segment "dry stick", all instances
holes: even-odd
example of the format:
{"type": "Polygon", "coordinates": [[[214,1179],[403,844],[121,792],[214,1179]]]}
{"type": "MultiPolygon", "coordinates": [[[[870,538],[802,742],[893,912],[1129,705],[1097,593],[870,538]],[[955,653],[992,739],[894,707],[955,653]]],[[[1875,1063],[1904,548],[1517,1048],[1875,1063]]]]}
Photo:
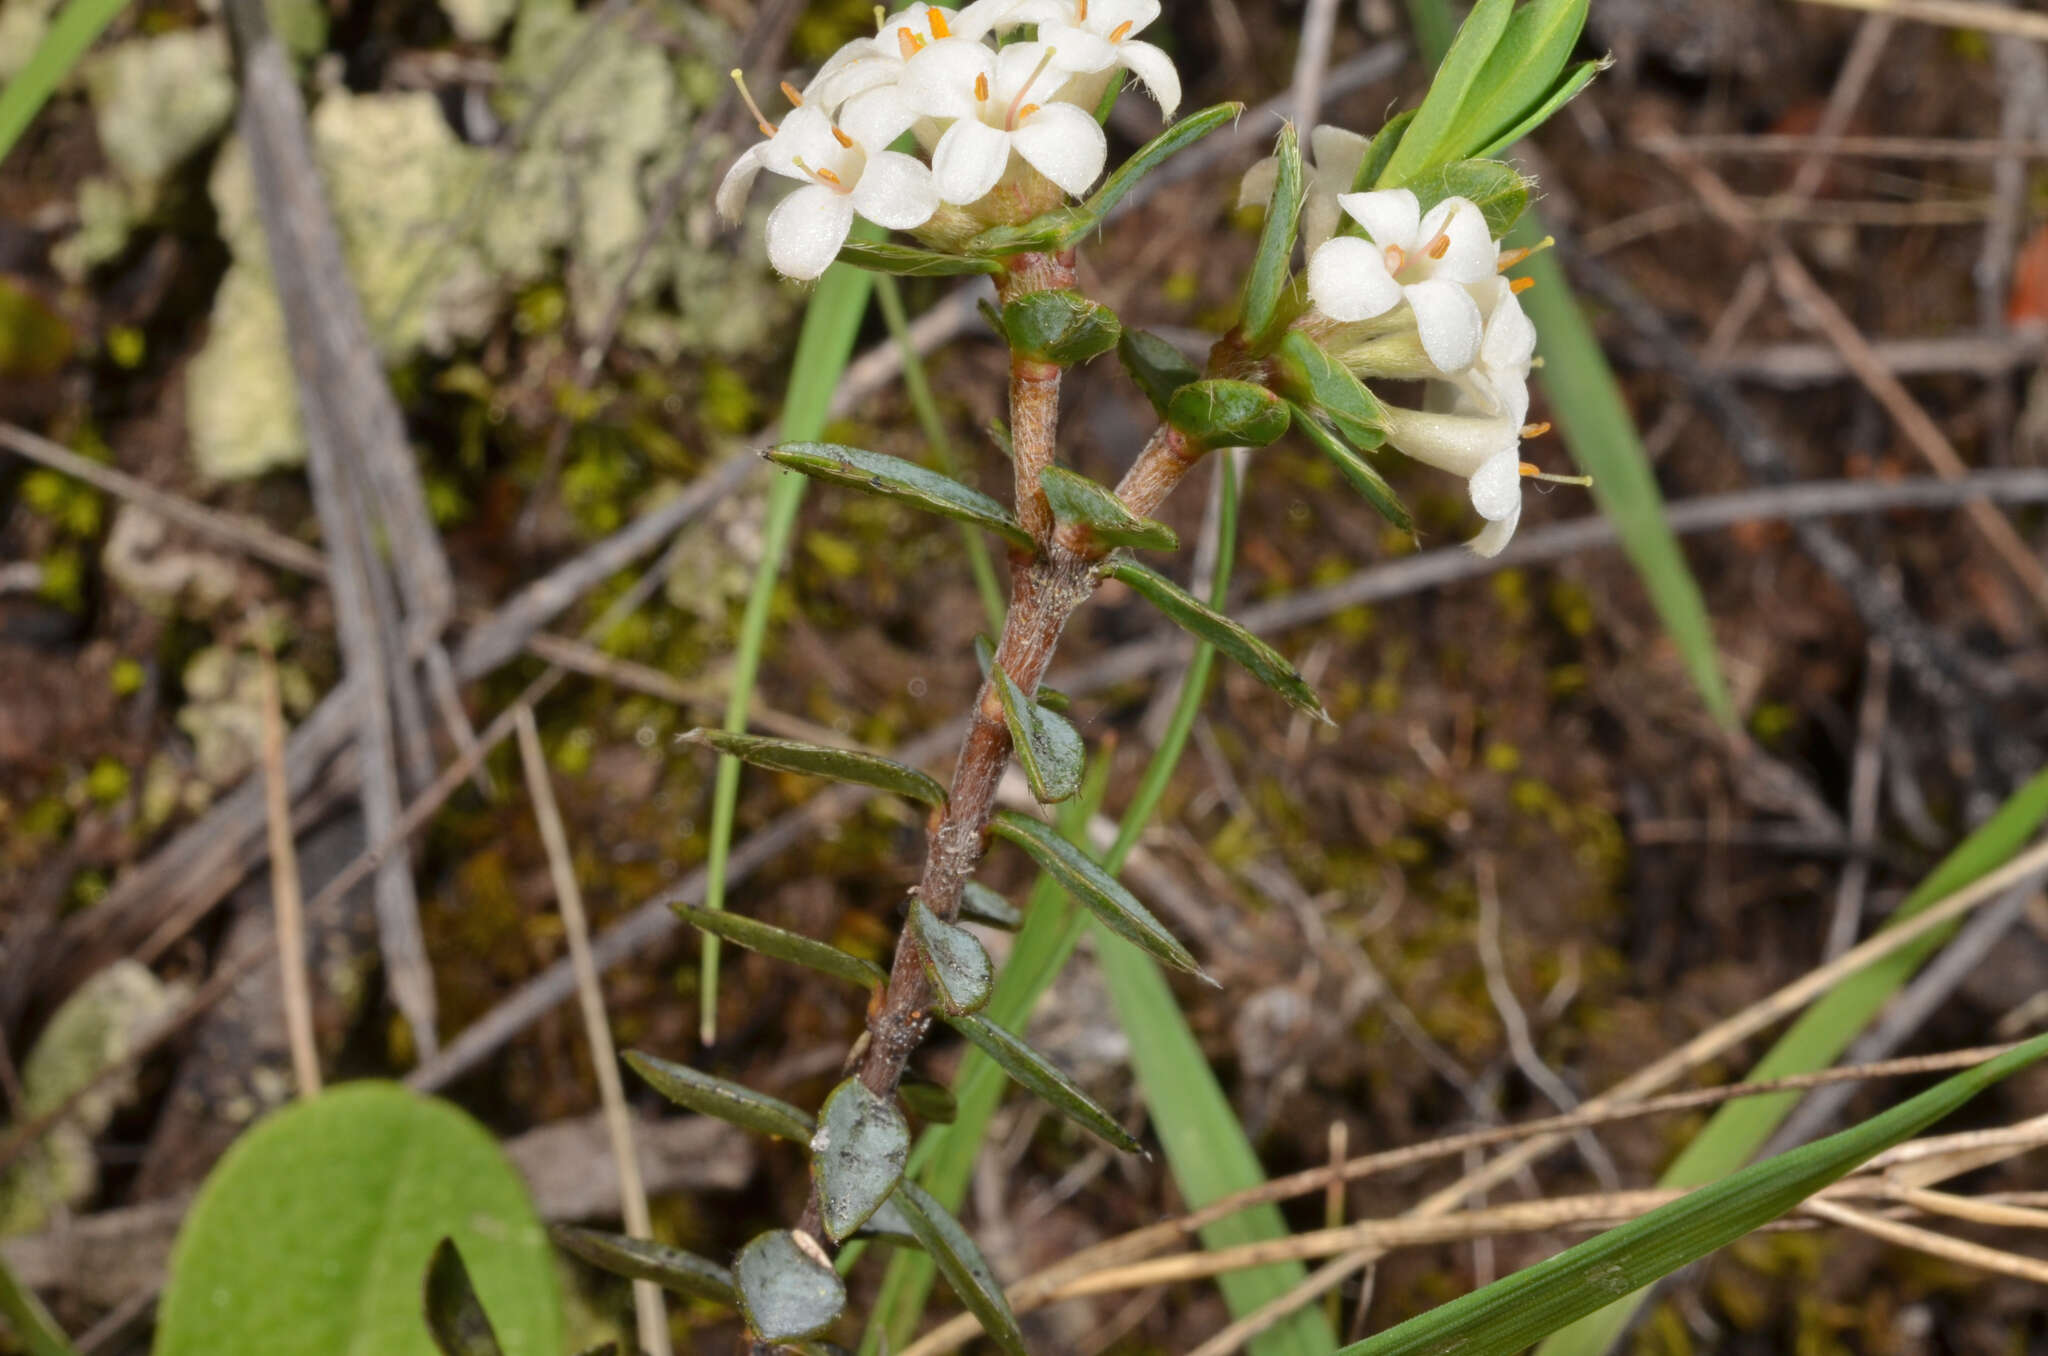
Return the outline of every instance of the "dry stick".
{"type": "Polygon", "coordinates": [[[1826,1199],[1807,1201],[1804,1211],[1890,1243],[1995,1274],[2010,1276],[2040,1285],[2048,1283],[2048,1262],[1958,1239],[1934,1231],[1891,1220],[1826,1199]]]}
{"type": "MultiPolygon", "coordinates": [[[[2048,332],[1984,332],[1925,338],[1873,340],[1873,351],[1888,371],[1903,376],[1961,373],[1996,379],[2038,362],[2048,346],[2048,332]]],[[[1770,386],[1789,388],[1838,381],[1853,374],[1833,346],[1817,341],[1789,341],[1754,347],[1711,368],[1718,374],[1770,386]]]]}
{"type": "Polygon", "coordinates": [[[1873,637],[1868,644],[1864,689],[1859,708],[1855,750],[1852,762],[1848,831],[1852,853],[1838,883],[1834,908],[1822,953],[1824,959],[1832,959],[1852,946],[1859,931],[1873,861],[1871,850],[1876,829],[1891,660],[1890,649],[1881,638],[1873,637]]]}
{"type": "Polygon", "coordinates": [[[1325,77],[1329,68],[1330,50],[1337,7],[1336,0],[1308,0],[1301,22],[1295,65],[1289,93],[1292,105],[1292,119],[1305,136],[1315,126],[1322,102],[1325,77]]]}
{"type": "Polygon", "coordinates": [[[300,873],[296,854],[284,761],[285,730],[275,658],[266,644],[261,653],[262,705],[262,757],[277,951],[289,1046],[299,1096],[312,1098],[321,1090],[321,1073],[314,1035],[306,960],[300,873]]]}
{"type": "MultiPolygon", "coordinates": [[[[652,1239],[651,1221],[597,971],[590,954],[589,929],[567,839],[531,708],[523,705],[515,708],[515,726],[523,770],[547,856],[552,883],[560,908],[619,1185],[625,1229],[630,1238],[652,1239]]],[[[652,1281],[636,1280],[633,1285],[639,1344],[649,1356],[669,1356],[672,1350],[662,1290],[652,1281]]]]}
{"type": "Polygon", "coordinates": [[[1663,133],[1638,137],[1634,143],[1638,148],[1657,154],[1734,155],[1748,157],[1771,155],[1813,155],[1933,160],[1947,163],[1976,160],[2025,159],[2048,159],[2048,142],[2009,138],[1960,138],[1866,135],[1832,137],[1815,134],[1689,134],[1663,133]]]}
{"type": "Polygon", "coordinates": [[[2048,15],[2016,10],[1978,0],[1804,0],[1809,3],[1869,12],[1891,19],[1903,19],[1940,26],[1963,28],[2048,42],[2048,15]]]}

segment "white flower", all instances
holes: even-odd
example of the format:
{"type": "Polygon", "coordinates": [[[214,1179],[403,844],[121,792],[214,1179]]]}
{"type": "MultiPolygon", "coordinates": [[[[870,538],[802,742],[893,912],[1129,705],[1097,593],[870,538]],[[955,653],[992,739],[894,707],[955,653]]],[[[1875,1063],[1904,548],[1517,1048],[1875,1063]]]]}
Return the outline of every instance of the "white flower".
{"type": "MultiPolygon", "coordinates": [[[[1335,233],[1341,217],[1339,197],[1350,192],[1371,142],[1369,138],[1326,123],[1311,129],[1309,154],[1304,163],[1304,196],[1301,214],[1302,232],[1306,250],[1313,253],[1335,233]]],[[[1277,181],[1277,158],[1269,156],[1248,169],[1241,183],[1238,208],[1270,202],[1277,181]]]]}
{"type": "Polygon", "coordinates": [[[1156,45],[1134,40],[1134,35],[1148,27],[1161,13],[1160,0],[1025,0],[1002,21],[1036,23],[1038,41],[1056,50],[1055,68],[1075,74],[1096,74],[1120,67],[1138,78],[1157,101],[1164,115],[1170,118],[1181,100],[1181,82],[1171,58],[1156,45]]]}
{"type": "Polygon", "coordinates": [[[1308,273],[1310,298],[1321,312],[1341,322],[1364,321],[1384,314],[1405,301],[1411,309],[1424,350],[1437,368],[1449,374],[1469,366],[1477,355],[1483,324],[1478,305],[1464,286],[1494,278],[1499,252],[1477,205],[1461,197],[1447,198],[1422,215],[1415,195],[1405,188],[1338,195],[1340,208],[1365,228],[1366,238],[1340,236],[1328,240],[1311,253],[1308,273]]]}
{"type": "Polygon", "coordinates": [[[1532,368],[1537,335],[1534,326],[1523,310],[1513,282],[1505,277],[1496,276],[1469,289],[1484,316],[1484,328],[1475,359],[1468,369],[1451,377],[1460,390],[1460,405],[1485,414],[1509,414],[1518,424],[1525,418],[1528,404],[1527,382],[1532,368]]]}
{"type": "Polygon", "coordinates": [[[765,226],[770,262],[785,275],[802,280],[816,279],[831,262],[845,241],[856,213],[885,228],[907,230],[924,224],[940,206],[929,169],[910,156],[864,144],[808,103],[793,110],[768,140],[750,147],[733,165],[716,194],[717,209],[730,220],[736,220],[757,173],[763,168],[804,182],[775,208],[765,226]]]}
{"type": "Polygon", "coordinates": [[[1087,110],[1052,99],[1053,80],[1047,80],[1043,103],[1031,101],[1032,87],[1045,77],[1053,52],[1041,42],[1017,42],[995,52],[975,41],[957,38],[932,42],[910,58],[900,86],[918,113],[951,121],[932,151],[932,173],[941,201],[961,206],[974,202],[994,189],[1007,168],[1012,150],[1047,180],[1073,196],[1083,193],[1102,172],[1107,153],[1106,136],[1087,110]]]}
{"type": "Polygon", "coordinates": [[[803,103],[818,105],[867,146],[887,146],[912,125],[917,115],[903,96],[898,84],[909,59],[932,43],[954,37],[977,43],[1022,0],[976,0],[959,10],[918,2],[882,20],[874,37],[851,39],[829,58],[802,92],[803,103]]]}
{"type": "Polygon", "coordinates": [[[1508,544],[1520,519],[1523,469],[1519,454],[1521,427],[1515,418],[1457,413],[1433,413],[1386,407],[1388,442],[1408,456],[1466,479],[1471,503],[1488,525],[1467,544],[1477,555],[1494,557],[1508,544]]]}

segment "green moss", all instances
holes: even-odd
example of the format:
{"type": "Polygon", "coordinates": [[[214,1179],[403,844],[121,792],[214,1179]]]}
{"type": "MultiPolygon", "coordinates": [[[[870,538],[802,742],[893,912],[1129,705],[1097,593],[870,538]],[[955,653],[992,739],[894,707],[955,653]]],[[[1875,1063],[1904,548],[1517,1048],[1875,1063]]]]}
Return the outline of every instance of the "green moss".
{"type": "Polygon", "coordinates": [[[1552,615],[1572,637],[1582,639],[1591,634],[1596,623],[1591,597],[1584,588],[1572,581],[1560,579],[1554,582],[1549,592],[1548,603],[1552,615]]]}
{"type": "Polygon", "coordinates": [[[1489,583],[1489,589],[1495,601],[1510,624],[1518,626],[1527,622],[1531,610],[1528,579],[1525,570],[1510,568],[1495,573],[1489,583]]]}
{"type": "Polygon", "coordinates": [[[122,658],[114,663],[110,670],[109,679],[110,688],[117,697],[128,697],[141,690],[146,680],[146,671],[141,663],[131,658],[122,658]]]}
{"type": "Polygon", "coordinates": [[[85,791],[89,798],[100,805],[112,805],[127,798],[132,782],[129,769],[119,761],[110,757],[103,757],[96,761],[85,779],[85,791]]]}
{"type": "Polygon", "coordinates": [[[1767,747],[1778,748],[1799,722],[1799,712],[1789,704],[1778,702],[1764,702],[1755,708],[1750,721],[1752,734],[1767,747]]]}
{"type": "Polygon", "coordinates": [[[38,591],[45,600],[72,612],[81,612],[84,608],[85,565],[81,553],[74,548],[66,547],[47,553],[39,563],[43,572],[38,591]]]}

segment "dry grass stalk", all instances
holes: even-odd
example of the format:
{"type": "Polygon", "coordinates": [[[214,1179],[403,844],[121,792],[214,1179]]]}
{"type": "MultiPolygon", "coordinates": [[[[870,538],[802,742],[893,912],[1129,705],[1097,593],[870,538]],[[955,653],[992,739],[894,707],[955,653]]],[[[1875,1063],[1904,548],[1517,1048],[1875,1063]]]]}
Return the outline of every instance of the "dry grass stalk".
{"type": "Polygon", "coordinates": [[[312,1018],[300,873],[296,856],[288,783],[284,763],[285,728],[276,662],[268,644],[261,648],[262,726],[261,746],[276,943],[289,1047],[299,1096],[317,1096],[322,1083],[312,1018]]]}

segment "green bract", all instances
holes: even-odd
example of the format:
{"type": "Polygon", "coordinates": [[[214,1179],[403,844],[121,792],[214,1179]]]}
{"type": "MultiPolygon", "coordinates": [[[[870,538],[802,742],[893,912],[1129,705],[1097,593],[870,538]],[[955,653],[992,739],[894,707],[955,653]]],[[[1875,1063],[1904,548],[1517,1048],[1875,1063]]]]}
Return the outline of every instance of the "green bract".
{"type": "Polygon", "coordinates": [[[949,276],[998,273],[1002,266],[994,259],[967,254],[948,254],[888,243],[852,239],[842,246],[837,257],[839,261],[871,271],[901,276],[949,276]]]}
{"type": "Polygon", "coordinates": [[[1005,303],[1000,314],[1000,329],[1015,355],[1064,367],[1082,363],[1115,347],[1121,330],[1117,316],[1109,308],[1065,289],[1028,292],[1005,303]]]}
{"type": "Polygon", "coordinates": [[[1174,393],[1183,387],[1200,379],[1200,371],[1168,341],[1148,332],[1125,327],[1118,342],[1119,359],[1128,374],[1146,396],[1156,412],[1163,416],[1167,411],[1174,393]]]}
{"type": "Polygon", "coordinates": [[[1263,447],[1283,436],[1290,423],[1284,402],[1270,390],[1244,381],[1211,378],[1184,385],[1173,394],[1166,413],[1167,421],[1200,449],[1229,446],[1263,447]]]}
{"type": "Polygon", "coordinates": [[[1057,521],[1085,526],[1100,544],[1158,550],[1177,550],[1180,540],[1170,527],[1155,520],[1138,518],[1129,512],[1111,489],[1062,467],[1049,466],[1040,473],[1040,484],[1057,521]]]}
{"type": "Polygon", "coordinates": [[[1324,426],[1316,414],[1295,404],[1291,409],[1294,416],[1294,427],[1308,442],[1335,464],[1346,479],[1386,520],[1404,532],[1413,532],[1413,519],[1390,486],[1366,458],[1330,429],[1324,426]]]}
{"type": "Polygon", "coordinates": [[[1381,403],[1343,364],[1300,331],[1289,331],[1274,354],[1279,386],[1295,403],[1322,416],[1356,449],[1370,449],[1384,442],[1385,414],[1381,403]]]}
{"type": "Polygon", "coordinates": [[[846,1298],[845,1286],[813,1240],[807,1249],[794,1231],[780,1230],[760,1235],[740,1251],[733,1268],[742,1311],[752,1331],[766,1342],[784,1342],[814,1336],[828,1326],[843,1309],[846,1298]]]}
{"type": "Polygon", "coordinates": [[[1273,327],[1280,321],[1279,304],[1289,280],[1303,192],[1303,167],[1298,135],[1291,122],[1283,126],[1275,154],[1276,178],[1260,240],[1245,286],[1240,326],[1254,353],[1262,351],[1273,327]]]}
{"type": "Polygon", "coordinates": [[[949,1015],[965,1015],[982,1009],[989,999],[993,981],[993,965],[979,941],[965,929],[941,920],[921,900],[913,902],[909,922],[912,933],[919,945],[923,967],[936,992],[938,1006],[949,1015]]]}
{"type": "Polygon", "coordinates": [[[1528,204],[1530,182],[1511,167],[1499,161],[1474,159],[1448,163],[1425,171],[1407,185],[1416,195],[1420,209],[1425,211],[1448,197],[1464,197],[1479,207],[1491,234],[1497,238],[1509,232],[1528,204]]]}
{"type": "Polygon", "coordinates": [[[843,1240],[859,1228],[894,1190],[901,1176],[910,1150],[908,1122],[892,1100],[881,1098],[857,1078],[848,1078],[828,1096],[820,1113],[818,1128],[811,1141],[813,1174],[818,1188],[825,1228],[834,1240],[843,1240]]]}

